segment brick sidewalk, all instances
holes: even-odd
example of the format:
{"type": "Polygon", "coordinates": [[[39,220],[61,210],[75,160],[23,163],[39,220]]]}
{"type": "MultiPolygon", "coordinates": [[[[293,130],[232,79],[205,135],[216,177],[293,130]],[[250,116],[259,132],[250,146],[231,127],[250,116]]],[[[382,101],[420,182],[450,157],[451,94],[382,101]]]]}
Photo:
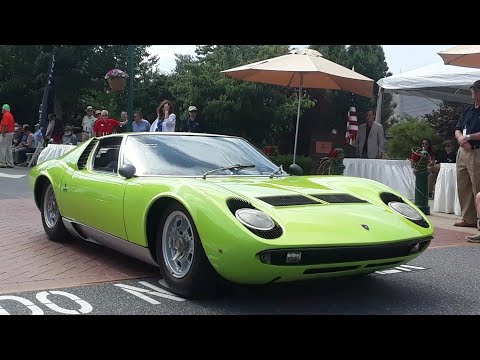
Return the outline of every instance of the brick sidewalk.
{"type": "Polygon", "coordinates": [[[136,278],[155,276],[159,274],[157,268],[96,244],[84,241],[76,241],[62,244],[53,242],[48,239],[44,232],[39,211],[36,207],[32,199],[0,200],[0,207],[3,211],[0,235],[0,293],[67,287],[100,282],[105,282],[136,278]]]}
{"type": "MultiPolygon", "coordinates": [[[[0,207],[2,211],[2,224],[0,232],[0,294],[33,290],[38,290],[76,286],[93,283],[117,281],[129,279],[156,276],[160,275],[157,268],[136,260],[114,251],[98,245],[84,241],[77,241],[61,244],[50,241],[45,235],[42,224],[40,214],[32,199],[12,199],[10,200],[0,200],[0,207]]],[[[465,241],[465,236],[469,233],[476,233],[477,229],[467,228],[456,230],[447,229],[447,225],[438,226],[442,221],[451,222],[451,219],[432,216],[432,221],[436,227],[435,237],[430,247],[458,246],[473,245],[465,241]]]]}

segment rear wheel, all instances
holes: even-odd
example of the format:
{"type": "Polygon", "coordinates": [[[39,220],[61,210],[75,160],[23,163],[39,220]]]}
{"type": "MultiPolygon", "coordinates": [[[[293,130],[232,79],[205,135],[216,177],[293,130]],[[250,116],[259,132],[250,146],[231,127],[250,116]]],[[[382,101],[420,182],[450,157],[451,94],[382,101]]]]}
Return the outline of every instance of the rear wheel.
{"type": "Polygon", "coordinates": [[[59,242],[63,242],[69,240],[70,236],[63,223],[56,199],[52,184],[50,182],[45,188],[42,195],[41,214],[43,226],[48,238],[53,241],[59,242]]]}
{"type": "Polygon", "coordinates": [[[208,259],[205,253],[198,233],[195,225],[188,211],[180,203],[172,203],[164,212],[157,230],[157,261],[162,275],[165,281],[174,292],[182,296],[191,298],[200,297],[210,297],[215,295],[219,284],[219,276],[213,268],[208,259]]]}

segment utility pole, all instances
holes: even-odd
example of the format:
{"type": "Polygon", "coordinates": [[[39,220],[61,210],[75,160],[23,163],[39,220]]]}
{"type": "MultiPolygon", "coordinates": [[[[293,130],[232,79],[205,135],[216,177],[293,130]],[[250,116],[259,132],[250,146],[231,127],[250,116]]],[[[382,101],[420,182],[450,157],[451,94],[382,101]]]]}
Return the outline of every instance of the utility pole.
{"type": "Polygon", "coordinates": [[[129,76],[128,96],[127,109],[128,114],[129,120],[128,118],[129,121],[127,125],[127,131],[132,131],[133,111],[133,92],[134,70],[133,58],[134,52],[134,45],[128,45],[128,70],[127,72],[129,76]]]}

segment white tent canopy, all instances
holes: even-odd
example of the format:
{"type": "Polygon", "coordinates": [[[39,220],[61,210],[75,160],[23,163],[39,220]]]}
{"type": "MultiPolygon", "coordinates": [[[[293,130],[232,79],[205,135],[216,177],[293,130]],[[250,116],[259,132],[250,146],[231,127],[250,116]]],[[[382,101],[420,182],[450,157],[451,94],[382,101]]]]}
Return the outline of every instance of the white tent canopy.
{"type": "Polygon", "coordinates": [[[480,79],[480,69],[446,65],[442,62],[441,62],[391,76],[383,78],[377,81],[379,88],[379,94],[377,106],[376,122],[381,118],[382,92],[423,97],[433,99],[446,100],[464,103],[472,103],[471,93],[469,89],[473,82],[480,79]]]}

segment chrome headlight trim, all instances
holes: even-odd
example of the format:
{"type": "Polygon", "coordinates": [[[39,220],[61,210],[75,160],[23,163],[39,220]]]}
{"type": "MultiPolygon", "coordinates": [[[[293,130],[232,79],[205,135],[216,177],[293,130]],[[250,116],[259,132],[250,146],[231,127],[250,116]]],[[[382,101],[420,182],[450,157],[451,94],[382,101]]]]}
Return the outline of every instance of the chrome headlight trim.
{"type": "Polygon", "coordinates": [[[410,205],[403,202],[394,201],[390,201],[388,204],[389,208],[406,218],[413,221],[419,221],[423,220],[423,218],[421,214],[415,209],[411,206],[410,205]]]}
{"type": "Polygon", "coordinates": [[[248,208],[242,208],[235,211],[235,216],[239,222],[249,228],[257,230],[266,231],[271,230],[275,227],[275,223],[272,218],[260,210],[248,208]]]}

